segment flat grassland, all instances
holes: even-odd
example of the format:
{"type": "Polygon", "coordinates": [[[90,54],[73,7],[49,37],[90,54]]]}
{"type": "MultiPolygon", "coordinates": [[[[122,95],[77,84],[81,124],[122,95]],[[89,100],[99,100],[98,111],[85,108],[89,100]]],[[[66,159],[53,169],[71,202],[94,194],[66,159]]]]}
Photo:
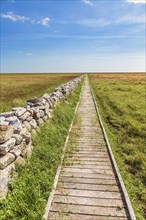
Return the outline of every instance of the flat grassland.
{"type": "Polygon", "coordinates": [[[146,219],[146,144],[146,99],[146,94],[145,85],[146,79],[144,74],[93,74],[89,76],[91,83],[103,122],[109,138],[113,152],[115,156],[118,166],[120,170],[129,195],[135,212],[136,214],[137,220],[142,220],[146,219]]]}
{"type": "Polygon", "coordinates": [[[0,112],[3,112],[10,111],[12,107],[22,106],[26,103],[27,99],[31,97],[32,96],[41,97],[44,93],[48,92],[46,93],[52,92],[54,88],[78,76],[78,74],[1,74],[0,77],[0,112]]]}

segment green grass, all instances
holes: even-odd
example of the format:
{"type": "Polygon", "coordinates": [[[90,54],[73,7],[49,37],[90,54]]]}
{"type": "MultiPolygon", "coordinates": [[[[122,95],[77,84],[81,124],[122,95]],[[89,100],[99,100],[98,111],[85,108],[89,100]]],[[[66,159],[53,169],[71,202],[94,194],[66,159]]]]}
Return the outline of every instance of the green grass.
{"type": "Polygon", "coordinates": [[[146,219],[146,144],[145,146],[146,140],[146,111],[145,113],[146,105],[146,101],[145,78],[144,74],[102,74],[98,75],[90,75],[91,82],[96,99],[103,122],[108,135],[113,152],[124,181],[134,209],[137,219],[138,220],[142,220],[146,219]]]}
{"type": "Polygon", "coordinates": [[[41,220],[45,212],[45,208],[47,203],[47,200],[52,189],[53,184],[55,175],[61,158],[62,152],[68,131],[80,93],[81,85],[76,88],[75,92],[70,95],[67,99],[68,103],[62,102],[55,108],[54,115],[50,122],[39,129],[36,136],[33,139],[33,143],[34,147],[33,149],[33,153],[30,159],[27,163],[25,167],[18,167],[17,169],[19,176],[15,182],[11,186],[8,195],[6,199],[0,202],[0,220],[41,220]]]}
{"type": "Polygon", "coordinates": [[[0,77],[0,100],[1,98],[0,105],[0,112],[10,111],[12,107],[23,106],[24,106],[27,100],[28,99],[32,96],[34,96],[41,97],[44,93],[48,93],[53,91],[55,87],[67,82],[72,79],[78,76],[80,74],[1,74],[0,77]]]}

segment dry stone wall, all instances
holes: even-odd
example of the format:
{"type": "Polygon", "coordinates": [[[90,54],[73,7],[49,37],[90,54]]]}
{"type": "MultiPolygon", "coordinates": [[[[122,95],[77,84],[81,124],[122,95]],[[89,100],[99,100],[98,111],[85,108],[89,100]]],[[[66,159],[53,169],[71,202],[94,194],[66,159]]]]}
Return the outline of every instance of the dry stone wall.
{"type": "Polygon", "coordinates": [[[69,94],[69,93],[73,92],[77,85],[82,81],[83,75],[80,76],[56,88],[52,93],[48,94],[48,93],[44,94],[41,98],[31,97],[26,103],[25,107],[18,107],[12,108],[12,111],[3,113],[0,114],[0,198],[5,198],[8,186],[12,178],[12,174],[17,164],[25,164],[25,158],[30,156],[32,152],[32,141],[31,136],[34,131],[41,125],[52,117],[54,105],[61,100],[65,99],[65,95],[69,94]]]}

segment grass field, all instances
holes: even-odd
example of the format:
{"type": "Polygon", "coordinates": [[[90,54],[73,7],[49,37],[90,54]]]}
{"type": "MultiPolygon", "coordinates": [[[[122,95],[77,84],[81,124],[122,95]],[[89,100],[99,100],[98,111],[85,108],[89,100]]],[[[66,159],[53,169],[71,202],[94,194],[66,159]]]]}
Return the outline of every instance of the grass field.
{"type": "Polygon", "coordinates": [[[133,206],[136,214],[137,220],[142,220],[146,219],[146,138],[146,100],[145,79],[146,79],[144,74],[91,74],[90,77],[91,82],[101,116],[111,144],[111,146],[128,192],[133,206]]]}
{"type": "Polygon", "coordinates": [[[23,106],[26,102],[29,97],[34,96],[40,97],[42,95],[47,92],[52,92],[54,88],[78,76],[78,74],[1,74],[0,77],[0,112],[10,111],[12,107],[23,106]]]}

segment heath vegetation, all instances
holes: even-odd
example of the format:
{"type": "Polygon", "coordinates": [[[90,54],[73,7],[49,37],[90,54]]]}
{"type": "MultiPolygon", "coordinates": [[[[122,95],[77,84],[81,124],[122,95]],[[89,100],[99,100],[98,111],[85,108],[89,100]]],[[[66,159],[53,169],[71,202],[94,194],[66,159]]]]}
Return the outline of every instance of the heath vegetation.
{"type": "Polygon", "coordinates": [[[0,112],[3,112],[10,111],[12,107],[23,106],[26,102],[26,100],[33,96],[39,97],[46,93],[52,92],[54,88],[75,78],[79,74],[1,74],[0,77],[0,112]]]}
{"type": "Polygon", "coordinates": [[[90,74],[90,79],[102,119],[110,141],[112,149],[123,178],[125,184],[131,200],[136,216],[138,220],[142,220],[146,219],[146,144],[146,100],[145,79],[146,79],[144,74],[90,74]]]}

